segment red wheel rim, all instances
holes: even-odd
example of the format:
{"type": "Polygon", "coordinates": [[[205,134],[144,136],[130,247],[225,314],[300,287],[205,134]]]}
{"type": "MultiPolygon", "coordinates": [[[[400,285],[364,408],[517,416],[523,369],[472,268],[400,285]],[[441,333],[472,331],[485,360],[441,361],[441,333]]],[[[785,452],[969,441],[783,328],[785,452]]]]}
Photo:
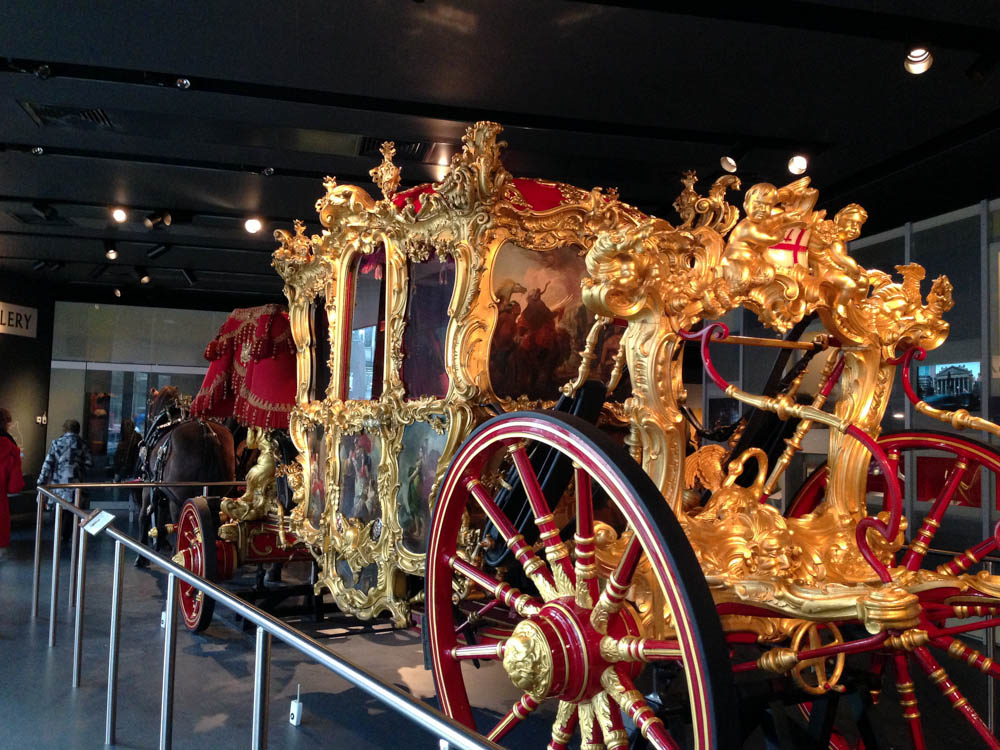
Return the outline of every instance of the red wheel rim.
{"type": "MultiPolygon", "coordinates": [[[[193,573],[210,581],[217,581],[216,532],[208,505],[204,498],[198,497],[187,501],[182,507],[177,526],[177,553],[174,560],[193,573]]],[[[185,625],[192,632],[201,632],[211,623],[215,602],[185,582],[179,582],[179,601],[185,625]]]]}

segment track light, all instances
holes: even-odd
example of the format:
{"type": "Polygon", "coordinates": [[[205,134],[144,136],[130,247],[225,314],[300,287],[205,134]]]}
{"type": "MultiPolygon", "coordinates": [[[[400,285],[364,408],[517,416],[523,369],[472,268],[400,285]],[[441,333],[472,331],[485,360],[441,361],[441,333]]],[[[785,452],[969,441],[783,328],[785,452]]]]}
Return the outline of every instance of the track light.
{"type": "Polygon", "coordinates": [[[32,202],[32,211],[42,219],[48,221],[52,220],[58,216],[58,212],[54,207],[47,203],[39,201],[32,202]]]}
{"type": "Polygon", "coordinates": [[[172,222],[171,214],[167,211],[162,211],[160,212],[154,212],[149,214],[144,218],[143,223],[147,228],[151,229],[155,227],[163,227],[170,226],[172,222]]]}
{"type": "Polygon", "coordinates": [[[183,90],[188,90],[191,86],[191,81],[187,78],[181,77],[177,78],[175,83],[176,87],[183,90]]]}
{"type": "Polygon", "coordinates": [[[189,287],[193,287],[197,284],[197,279],[195,275],[191,270],[182,268],[181,272],[185,279],[189,287]]]}
{"type": "Polygon", "coordinates": [[[151,278],[146,268],[142,266],[135,266],[133,270],[136,277],[139,281],[139,283],[145,285],[150,283],[151,278]]]}
{"type": "Polygon", "coordinates": [[[118,252],[115,243],[108,239],[105,243],[105,254],[106,258],[112,261],[118,259],[118,252]]]}
{"type": "Polygon", "coordinates": [[[720,157],[720,165],[725,172],[734,173],[737,171],[737,161],[731,156],[726,156],[720,157]]]}
{"type": "Polygon", "coordinates": [[[262,224],[261,220],[255,217],[251,217],[246,220],[244,224],[245,229],[248,233],[255,234],[261,231],[263,225],[262,224]]]}
{"type": "Polygon", "coordinates": [[[116,298],[120,298],[122,295],[121,289],[116,287],[113,291],[113,293],[116,298]]]}
{"type": "Polygon", "coordinates": [[[917,45],[910,48],[904,61],[904,67],[906,71],[914,75],[918,75],[927,71],[933,65],[933,57],[930,50],[923,46],[917,45]]]}
{"type": "Polygon", "coordinates": [[[111,215],[114,221],[118,223],[123,223],[127,221],[128,217],[127,211],[121,207],[116,207],[111,210],[111,215]]]}
{"type": "Polygon", "coordinates": [[[152,259],[158,258],[166,253],[170,250],[170,246],[165,244],[159,244],[147,251],[147,258],[152,259]]]}
{"type": "Polygon", "coordinates": [[[43,147],[39,146],[36,146],[31,149],[31,154],[38,156],[43,155],[45,152],[43,147]]]}
{"type": "Polygon", "coordinates": [[[808,160],[804,155],[798,154],[790,158],[787,165],[788,171],[793,174],[798,175],[804,174],[808,167],[808,160]]]}

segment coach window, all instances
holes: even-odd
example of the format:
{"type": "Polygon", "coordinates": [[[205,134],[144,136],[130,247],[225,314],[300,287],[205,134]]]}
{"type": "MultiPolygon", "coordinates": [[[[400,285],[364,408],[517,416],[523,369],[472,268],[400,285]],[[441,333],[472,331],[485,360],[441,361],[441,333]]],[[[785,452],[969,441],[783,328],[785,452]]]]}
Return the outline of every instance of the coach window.
{"type": "Polygon", "coordinates": [[[385,278],[385,253],[381,250],[368,255],[360,255],[353,261],[347,288],[348,295],[347,308],[349,312],[342,350],[345,356],[344,379],[341,392],[350,400],[369,400],[379,398],[382,392],[385,337],[385,309],[386,301],[385,278]]]}

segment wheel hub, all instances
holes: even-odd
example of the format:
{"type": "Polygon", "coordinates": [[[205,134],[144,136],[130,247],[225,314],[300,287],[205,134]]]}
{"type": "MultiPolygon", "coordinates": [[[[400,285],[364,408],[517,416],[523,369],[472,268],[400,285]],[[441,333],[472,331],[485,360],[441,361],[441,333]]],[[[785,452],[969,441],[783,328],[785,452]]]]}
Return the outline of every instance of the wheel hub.
{"type": "MultiPolygon", "coordinates": [[[[572,597],[563,597],[546,603],[537,614],[519,622],[504,646],[502,665],[513,683],[538,701],[549,696],[576,703],[589,700],[602,690],[601,676],[607,668],[615,663],[606,659],[601,650],[601,641],[606,636],[591,624],[591,610],[579,607],[572,597]]],[[[606,634],[616,638],[638,635],[639,628],[635,618],[627,605],[610,617],[606,634]]],[[[639,665],[629,664],[628,669],[634,677],[639,665]]]]}

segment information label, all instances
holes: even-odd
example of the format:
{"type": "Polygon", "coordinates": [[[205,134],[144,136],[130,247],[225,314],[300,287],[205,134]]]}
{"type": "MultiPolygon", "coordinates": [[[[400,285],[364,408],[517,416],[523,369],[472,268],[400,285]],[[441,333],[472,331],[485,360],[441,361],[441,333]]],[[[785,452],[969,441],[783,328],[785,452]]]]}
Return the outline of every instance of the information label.
{"type": "Polygon", "coordinates": [[[0,334],[16,335],[26,337],[35,338],[37,330],[37,309],[0,301],[0,334]]]}

